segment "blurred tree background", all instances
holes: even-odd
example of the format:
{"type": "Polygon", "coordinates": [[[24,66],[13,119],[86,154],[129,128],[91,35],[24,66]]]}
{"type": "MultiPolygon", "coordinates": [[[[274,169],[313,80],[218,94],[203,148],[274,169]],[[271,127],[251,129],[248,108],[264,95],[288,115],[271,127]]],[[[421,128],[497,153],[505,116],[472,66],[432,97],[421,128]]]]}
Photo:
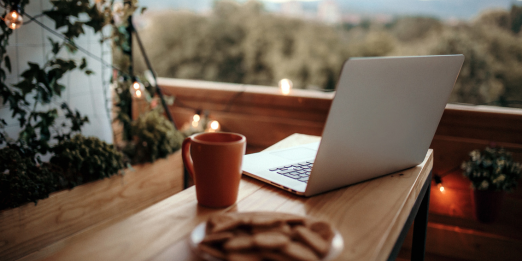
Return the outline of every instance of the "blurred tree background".
{"type": "MultiPolygon", "coordinates": [[[[517,107],[522,107],[522,6],[513,5],[510,10],[493,10],[480,14],[474,21],[449,24],[430,17],[399,17],[388,23],[365,21],[357,25],[329,25],[319,22],[286,17],[266,12],[261,3],[252,0],[241,4],[231,1],[216,1],[212,12],[206,15],[171,10],[151,13],[143,17],[144,25],[138,29],[158,76],[165,77],[275,86],[281,78],[292,79],[295,88],[333,90],[343,62],[350,57],[449,54],[463,53],[466,59],[449,102],[456,103],[484,104],[517,107]]],[[[146,67],[140,55],[135,53],[136,71],[145,71],[146,67]]]]}

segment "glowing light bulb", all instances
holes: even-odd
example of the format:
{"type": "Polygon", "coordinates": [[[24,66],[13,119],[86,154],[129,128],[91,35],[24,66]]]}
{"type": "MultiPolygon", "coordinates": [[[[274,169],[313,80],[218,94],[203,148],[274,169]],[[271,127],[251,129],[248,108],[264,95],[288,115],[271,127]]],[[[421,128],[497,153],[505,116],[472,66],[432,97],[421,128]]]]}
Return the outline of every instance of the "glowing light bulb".
{"type": "Polygon", "coordinates": [[[134,81],[132,85],[132,88],[129,88],[130,91],[132,96],[136,98],[140,98],[143,96],[145,88],[144,88],[143,84],[138,81],[134,81]]]}
{"type": "Polygon", "coordinates": [[[4,19],[5,22],[8,27],[13,30],[20,28],[23,24],[23,18],[19,13],[18,11],[14,10],[10,12],[9,12],[4,19]]]}
{"type": "Polygon", "coordinates": [[[199,114],[195,114],[193,117],[192,126],[194,127],[198,127],[199,123],[199,122],[201,118],[199,114]]]}
{"type": "Polygon", "coordinates": [[[440,192],[444,192],[445,190],[444,186],[441,184],[441,183],[436,186],[439,188],[440,192]]]}
{"type": "Polygon", "coordinates": [[[210,125],[210,130],[211,132],[215,132],[219,130],[220,126],[219,122],[217,121],[212,121],[210,125]]]}
{"type": "Polygon", "coordinates": [[[293,84],[291,80],[287,79],[283,79],[279,81],[279,88],[280,88],[283,95],[288,95],[290,92],[293,86],[293,84]]]}

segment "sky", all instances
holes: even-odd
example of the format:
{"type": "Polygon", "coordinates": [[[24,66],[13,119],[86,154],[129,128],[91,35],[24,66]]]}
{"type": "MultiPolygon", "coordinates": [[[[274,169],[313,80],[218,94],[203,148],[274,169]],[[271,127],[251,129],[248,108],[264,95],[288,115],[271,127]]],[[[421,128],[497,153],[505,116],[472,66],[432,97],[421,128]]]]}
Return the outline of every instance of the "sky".
{"type": "MultiPolygon", "coordinates": [[[[522,5],[522,0],[362,0],[335,0],[341,9],[345,12],[367,15],[385,14],[388,15],[421,15],[434,17],[442,19],[458,19],[465,20],[472,19],[485,10],[495,8],[509,9],[513,3],[522,5]]],[[[139,0],[140,5],[146,6],[150,9],[157,10],[168,8],[181,9],[186,9],[198,12],[208,11],[211,10],[214,0],[139,0]]],[[[270,11],[274,11],[278,10],[281,3],[290,0],[261,0],[264,4],[266,9],[270,11]]],[[[315,0],[300,0],[306,8],[316,8],[319,1],[315,0]]],[[[235,0],[239,2],[244,2],[248,0],[235,0]]]]}

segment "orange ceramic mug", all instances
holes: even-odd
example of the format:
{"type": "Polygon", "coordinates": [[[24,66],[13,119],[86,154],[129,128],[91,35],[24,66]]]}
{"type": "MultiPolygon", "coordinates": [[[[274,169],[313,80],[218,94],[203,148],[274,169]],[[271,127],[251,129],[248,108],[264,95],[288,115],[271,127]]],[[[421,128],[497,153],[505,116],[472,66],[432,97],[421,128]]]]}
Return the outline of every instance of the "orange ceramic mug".
{"type": "Polygon", "coordinates": [[[236,203],[242,171],[242,160],[245,153],[246,145],[246,138],[241,134],[221,132],[203,133],[193,135],[185,139],[182,146],[182,156],[184,164],[195,183],[198,203],[204,206],[211,207],[227,207],[236,203]]]}

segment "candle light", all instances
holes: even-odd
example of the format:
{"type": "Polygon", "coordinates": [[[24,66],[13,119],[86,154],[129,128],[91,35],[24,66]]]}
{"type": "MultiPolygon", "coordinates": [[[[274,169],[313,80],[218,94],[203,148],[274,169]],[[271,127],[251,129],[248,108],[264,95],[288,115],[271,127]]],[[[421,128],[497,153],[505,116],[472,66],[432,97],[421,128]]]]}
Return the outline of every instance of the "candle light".
{"type": "Polygon", "coordinates": [[[291,80],[287,79],[283,79],[279,81],[279,86],[283,95],[288,95],[290,92],[293,86],[293,84],[291,80]]]}

